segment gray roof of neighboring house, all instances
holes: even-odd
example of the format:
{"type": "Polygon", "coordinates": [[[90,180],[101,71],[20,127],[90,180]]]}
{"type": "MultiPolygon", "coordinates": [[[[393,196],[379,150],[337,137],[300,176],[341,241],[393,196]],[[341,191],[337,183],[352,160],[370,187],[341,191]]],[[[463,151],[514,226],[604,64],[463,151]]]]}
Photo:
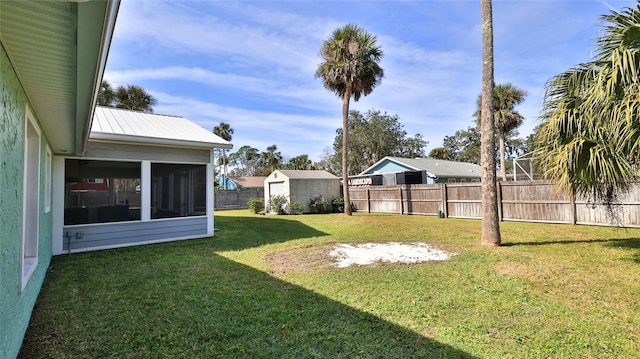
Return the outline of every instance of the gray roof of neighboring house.
{"type": "Polygon", "coordinates": [[[260,176],[229,176],[230,179],[239,186],[241,186],[245,188],[249,188],[264,187],[264,180],[268,177],[260,176]]]}
{"type": "Polygon", "coordinates": [[[453,177],[464,178],[481,178],[481,166],[471,163],[435,159],[423,158],[411,158],[392,157],[388,156],[379,161],[361,173],[363,174],[376,167],[385,161],[391,161],[405,166],[417,171],[426,171],[429,176],[439,178],[449,178],[453,177]]]}
{"type": "Polygon", "coordinates": [[[339,179],[338,177],[326,171],[322,170],[278,170],[276,171],[291,179],[339,179]]]}
{"type": "Polygon", "coordinates": [[[191,147],[224,148],[232,148],[231,144],[223,139],[193,122],[183,117],[171,116],[135,111],[104,107],[96,107],[90,136],[91,140],[108,140],[128,142],[191,147]]]}

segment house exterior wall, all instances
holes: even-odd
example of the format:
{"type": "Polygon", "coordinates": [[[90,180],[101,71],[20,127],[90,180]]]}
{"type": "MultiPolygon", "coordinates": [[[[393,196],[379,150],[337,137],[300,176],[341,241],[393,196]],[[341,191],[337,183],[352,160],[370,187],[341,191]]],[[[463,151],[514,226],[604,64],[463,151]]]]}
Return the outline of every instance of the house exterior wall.
{"type": "Polygon", "coordinates": [[[65,240],[62,246],[64,252],[68,252],[70,247],[72,252],[77,252],[120,247],[193,238],[199,238],[207,235],[207,217],[184,217],[168,219],[160,219],[147,222],[137,221],[118,222],[89,225],[65,226],[65,240]]]}
{"type": "Polygon", "coordinates": [[[44,213],[44,184],[46,180],[44,164],[47,145],[46,134],[41,131],[40,142],[40,178],[38,218],[39,222],[38,258],[35,270],[23,289],[21,284],[22,268],[23,193],[25,130],[26,109],[29,104],[25,93],[4,48],[0,45],[0,124],[0,187],[2,191],[0,199],[0,273],[0,358],[15,358],[19,352],[29,321],[31,313],[44,279],[51,257],[51,247],[52,227],[51,212],[44,213]]]}
{"type": "Polygon", "coordinates": [[[173,147],[169,148],[160,146],[140,145],[121,143],[115,144],[111,142],[105,142],[90,140],[87,145],[87,148],[84,155],[85,158],[102,159],[131,160],[148,160],[158,162],[174,162],[178,163],[182,162],[193,163],[210,163],[210,149],[198,149],[173,147]]]}

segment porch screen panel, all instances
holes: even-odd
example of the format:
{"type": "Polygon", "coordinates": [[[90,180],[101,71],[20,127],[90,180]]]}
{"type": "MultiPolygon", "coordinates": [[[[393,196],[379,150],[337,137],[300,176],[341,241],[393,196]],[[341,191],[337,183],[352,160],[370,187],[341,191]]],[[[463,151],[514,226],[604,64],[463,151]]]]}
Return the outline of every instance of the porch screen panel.
{"type": "Polygon", "coordinates": [[[65,206],[64,221],[65,225],[71,225],[140,220],[140,190],[141,166],[140,162],[129,162],[71,159],[66,159],[65,164],[65,206]]]}
{"type": "Polygon", "coordinates": [[[151,218],[155,219],[206,215],[206,193],[207,189],[206,180],[206,165],[176,164],[151,163],[151,218]]]}

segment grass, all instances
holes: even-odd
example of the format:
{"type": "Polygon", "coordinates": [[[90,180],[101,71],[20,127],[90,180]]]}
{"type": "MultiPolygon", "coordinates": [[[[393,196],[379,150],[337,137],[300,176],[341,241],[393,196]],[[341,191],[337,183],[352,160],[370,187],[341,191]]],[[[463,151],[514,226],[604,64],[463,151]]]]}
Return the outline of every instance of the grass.
{"type": "Polygon", "coordinates": [[[357,214],[349,218],[342,215],[256,216],[244,211],[216,212],[216,236],[212,238],[55,257],[36,305],[21,353],[22,358],[556,358],[640,358],[640,230],[615,228],[502,222],[503,246],[496,248],[479,245],[481,221],[415,216],[357,214]],[[355,242],[422,241],[460,254],[447,261],[411,265],[391,264],[335,269],[326,253],[336,242],[355,242]]]}

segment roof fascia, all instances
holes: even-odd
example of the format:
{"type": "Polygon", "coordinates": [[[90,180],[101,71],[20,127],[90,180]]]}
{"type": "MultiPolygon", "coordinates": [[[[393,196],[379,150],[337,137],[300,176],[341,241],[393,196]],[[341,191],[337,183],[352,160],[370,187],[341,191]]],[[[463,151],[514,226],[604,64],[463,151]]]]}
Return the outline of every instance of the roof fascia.
{"type": "Polygon", "coordinates": [[[92,132],[89,140],[99,142],[125,143],[134,144],[155,145],[159,145],[175,147],[202,148],[206,148],[210,149],[212,148],[229,149],[233,148],[232,144],[224,144],[204,142],[187,141],[183,140],[159,138],[112,134],[107,134],[99,132],[92,132]]]}
{"type": "Polygon", "coordinates": [[[120,3],[120,0],[108,0],[104,1],[93,1],[75,4],[77,13],[76,14],[77,29],[76,38],[76,154],[81,155],[85,152],[90,133],[100,85],[102,80],[112,39],[120,3]],[[103,21],[94,21],[100,17],[103,21]]]}

